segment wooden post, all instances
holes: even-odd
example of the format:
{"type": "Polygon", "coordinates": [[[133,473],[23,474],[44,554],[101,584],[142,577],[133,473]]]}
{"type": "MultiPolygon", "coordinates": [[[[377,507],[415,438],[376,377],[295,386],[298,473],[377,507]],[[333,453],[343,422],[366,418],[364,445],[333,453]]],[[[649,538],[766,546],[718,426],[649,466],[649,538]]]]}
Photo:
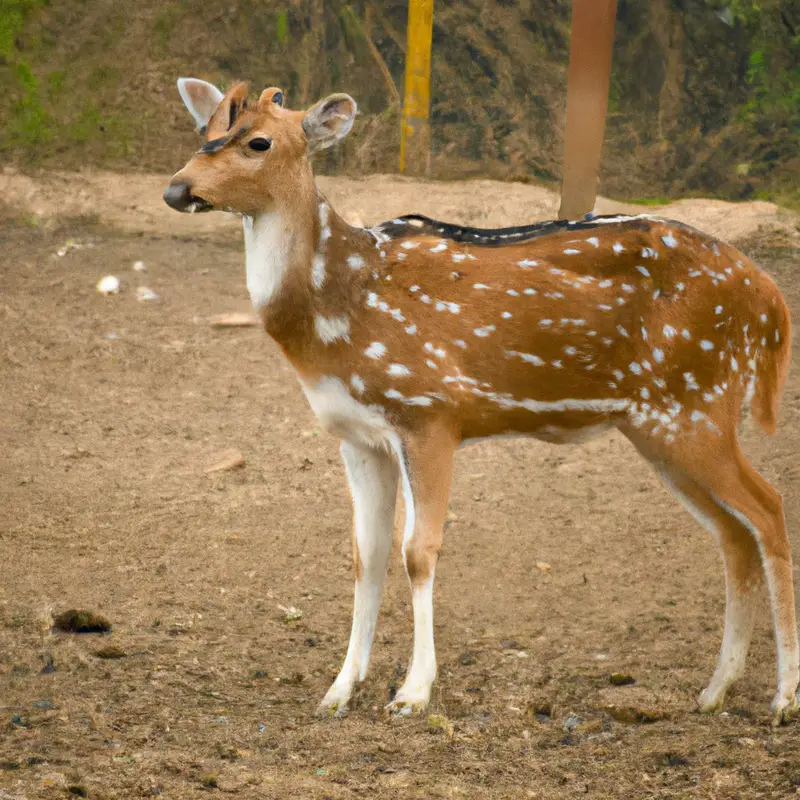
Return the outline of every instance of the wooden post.
{"type": "Polygon", "coordinates": [[[576,220],[593,210],[596,198],[598,170],[607,110],[613,40],[617,0],[573,0],[572,12],[570,58],[568,78],[565,144],[561,205],[558,218],[576,220]]]}
{"type": "Polygon", "coordinates": [[[405,95],[401,126],[400,161],[400,172],[419,176],[428,174],[430,165],[430,124],[429,120],[431,55],[434,0],[409,0],[405,81],[405,95]]]}

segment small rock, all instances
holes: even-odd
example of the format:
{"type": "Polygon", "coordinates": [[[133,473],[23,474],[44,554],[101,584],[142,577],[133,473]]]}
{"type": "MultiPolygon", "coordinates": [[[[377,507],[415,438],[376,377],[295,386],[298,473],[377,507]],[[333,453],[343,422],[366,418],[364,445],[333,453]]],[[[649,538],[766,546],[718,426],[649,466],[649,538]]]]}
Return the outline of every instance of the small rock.
{"type": "Polygon", "coordinates": [[[562,725],[564,730],[570,733],[574,731],[582,724],[582,720],[578,716],[573,713],[569,713],[562,725]]]}
{"type": "Polygon", "coordinates": [[[96,287],[98,292],[104,295],[115,294],[119,292],[120,288],[120,281],[118,277],[111,275],[106,275],[97,282],[96,287]]]}
{"type": "Polygon", "coordinates": [[[546,562],[540,561],[536,561],[535,565],[538,570],[543,573],[552,572],[552,566],[546,562]]]}
{"type": "Polygon", "coordinates": [[[205,473],[212,473],[220,471],[228,471],[241,468],[245,465],[245,460],[242,454],[238,449],[233,448],[219,454],[211,465],[205,468],[205,473]]]}
{"type": "Polygon", "coordinates": [[[631,675],[620,673],[612,673],[609,678],[610,683],[615,686],[624,686],[636,684],[636,679],[631,675]]]}
{"type": "Polygon", "coordinates": [[[506,649],[518,650],[521,649],[519,643],[515,640],[504,640],[500,642],[501,648],[506,649]]]}
{"type": "Polygon", "coordinates": [[[214,328],[241,327],[250,327],[259,325],[259,320],[255,315],[248,313],[230,313],[215,315],[209,319],[210,326],[214,328]]]}
{"type": "Polygon", "coordinates": [[[58,631],[72,633],[106,633],[110,631],[112,627],[110,622],[104,617],[91,611],[85,610],[77,610],[73,609],[63,612],[54,619],[53,629],[58,631]]]}
{"type": "Polygon", "coordinates": [[[138,286],[136,292],[136,297],[139,302],[156,302],[161,300],[160,296],[153,290],[145,286],[138,286]]]}
{"type": "Polygon", "coordinates": [[[284,612],[283,621],[286,624],[301,620],[303,617],[303,612],[299,609],[293,606],[284,607],[283,605],[278,608],[284,612]]]}
{"type": "Polygon", "coordinates": [[[427,723],[427,727],[430,732],[439,733],[444,733],[448,738],[452,738],[454,732],[454,728],[453,724],[446,716],[437,714],[428,715],[427,723]]]}
{"type": "Polygon", "coordinates": [[[45,699],[41,700],[33,701],[32,707],[39,710],[55,710],[57,707],[51,700],[45,699]]]}
{"type": "Polygon", "coordinates": [[[146,263],[140,260],[136,260],[132,265],[132,269],[137,272],[146,272],[147,268],[146,263]]]}
{"type": "Polygon", "coordinates": [[[126,652],[119,647],[114,645],[110,645],[99,649],[94,652],[96,658],[111,660],[124,658],[127,656],[126,652]]]}
{"type": "Polygon", "coordinates": [[[463,666],[470,666],[476,663],[476,656],[471,652],[467,651],[458,656],[458,663],[463,666]]]}
{"type": "Polygon", "coordinates": [[[637,706],[623,706],[613,705],[608,706],[604,709],[611,717],[620,722],[631,724],[647,724],[659,721],[668,718],[668,713],[657,709],[637,706]]]}

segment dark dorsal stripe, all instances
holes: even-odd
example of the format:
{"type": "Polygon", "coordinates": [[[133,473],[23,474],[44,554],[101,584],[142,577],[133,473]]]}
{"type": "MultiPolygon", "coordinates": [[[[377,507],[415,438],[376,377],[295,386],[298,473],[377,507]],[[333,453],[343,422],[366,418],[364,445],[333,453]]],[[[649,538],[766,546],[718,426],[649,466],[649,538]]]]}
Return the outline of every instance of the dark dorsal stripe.
{"type": "Polygon", "coordinates": [[[616,215],[598,216],[579,221],[558,220],[541,222],[528,225],[493,229],[471,227],[452,224],[432,219],[422,215],[411,214],[382,223],[379,227],[382,232],[392,238],[413,235],[432,235],[462,243],[490,246],[499,246],[513,244],[564,231],[584,231],[607,226],[612,219],[640,229],[647,229],[651,223],[649,219],[616,215]]]}

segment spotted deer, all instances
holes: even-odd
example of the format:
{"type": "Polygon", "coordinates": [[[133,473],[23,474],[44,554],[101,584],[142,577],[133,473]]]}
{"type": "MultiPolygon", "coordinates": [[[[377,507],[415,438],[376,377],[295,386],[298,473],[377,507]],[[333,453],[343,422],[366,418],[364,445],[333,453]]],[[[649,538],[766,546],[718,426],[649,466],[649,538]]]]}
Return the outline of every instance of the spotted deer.
{"type": "Polygon", "coordinates": [[[575,442],[614,428],[628,438],[698,521],[718,538],[724,561],[727,600],[723,640],[717,668],[698,702],[704,712],[720,710],[728,687],[743,671],[760,590],[767,583],[777,648],[778,688],[771,706],[775,721],[787,720],[797,709],[798,653],[791,558],[779,494],[747,462],[737,440],[738,420],[747,403],[760,426],[772,434],[790,356],[790,322],[786,304],[772,280],[741,252],[683,224],[649,216],[608,216],[489,230],[444,223],[413,214],[367,229],[347,225],[316,187],[309,156],[347,135],[358,110],[351,96],[334,93],[302,113],[283,108],[283,92],[271,87],[251,103],[245,83],[224,93],[202,80],[180,79],[180,94],[207,140],[171,181],[163,197],[172,208],[185,212],[232,211],[243,217],[247,287],[265,328],[294,367],[304,392],[322,427],[339,438],[354,505],[355,598],[351,637],[342,669],[319,706],[323,713],[342,713],[367,670],[390,549],[398,481],[406,510],[401,549],[411,589],[414,622],[413,653],[406,679],[387,708],[397,714],[426,707],[436,673],[433,626],[434,573],[442,541],[455,449],[466,440],[510,434],[527,435],[550,442],[575,442]]]}

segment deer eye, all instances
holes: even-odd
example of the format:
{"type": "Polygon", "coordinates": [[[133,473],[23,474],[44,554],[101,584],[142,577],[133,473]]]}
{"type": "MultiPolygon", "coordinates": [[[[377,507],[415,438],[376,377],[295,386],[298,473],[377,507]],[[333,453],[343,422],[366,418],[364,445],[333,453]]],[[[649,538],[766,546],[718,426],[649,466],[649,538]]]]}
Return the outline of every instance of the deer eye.
{"type": "Polygon", "coordinates": [[[255,151],[261,152],[269,150],[272,145],[271,139],[264,137],[258,137],[250,140],[248,144],[249,148],[255,151]]]}

